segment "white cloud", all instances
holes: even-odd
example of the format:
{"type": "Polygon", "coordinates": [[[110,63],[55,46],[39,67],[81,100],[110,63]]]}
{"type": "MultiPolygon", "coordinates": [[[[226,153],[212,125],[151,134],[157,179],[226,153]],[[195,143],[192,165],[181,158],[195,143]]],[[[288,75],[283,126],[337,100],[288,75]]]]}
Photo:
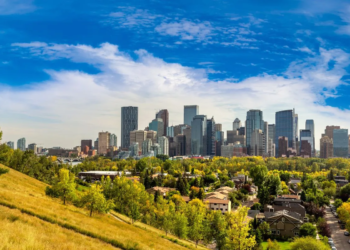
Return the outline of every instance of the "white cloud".
{"type": "Polygon", "coordinates": [[[3,85],[0,94],[0,107],[7,107],[0,110],[1,126],[4,131],[4,140],[16,140],[23,136],[27,137],[27,141],[41,143],[45,146],[58,146],[71,147],[79,144],[80,140],[87,138],[95,139],[99,131],[106,130],[116,133],[120,138],[120,106],[134,105],[139,107],[139,128],[143,130],[153,118],[156,109],[168,108],[170,115],[170,124],[182,123],[183,116],[183,105],[196,104],[200,105],[200,113],[213,116],[218,123],[222,123],[225,131],[231,128],[233,120],[237,117],[244,121],[246,110],[259,108],[264,111],[264,119],[270,123],[274,123],[274,115],[276,111],[295,108],[300,120],[299,128],[304,128],[303,122],[307,119],[315,119],[317,141],[326,125],[336,124],[346,128],[350,128],[350,122],[343,118],[350,115],[349,110],[342,110],[324,105],[325,95],[332,94],[332,90],[343,83],[340,78],[345,74],[344,68],[350,64],[349,55],[341,50],[321,50],[318,54],[306,60],[292,63],[287,71],[281,75],[263,74],[240,81],[229,79],[222,81],[214,81],[207,79],[207,70],[185,67],[179,64],[165,62],[144,50],[135,51],[136,59],[119,50],[117,46],[107,43],[96,48],[85,45],[30,43],[26,44],[13,44],[22,53],[28,53],[46,60],[56,60],[60,58],[66,58],[74,62],[87,63],[99,69],[102,73],[92,74],[76,71],[46,71],[50,76],[50,80],[17,90],[3,85]],[[330,61],[334,62],[334,67],[329,66],[330,61]]]}
{"type": "Polygon", "coordinates": [[[0,0],[0,15],[4,15],[21,14],[27,13],[32,11],[35,10],[35,6],[31,3],[34,1],[30,0],[0,0]]]}
{"type": "Polygon", "coordinates": [[[343,21],[345,24],[339,27],[337,31],[337,33],[343,34],[350,35],[350,5],[346,5],[348,6],[343,7],[341,11],[340,12],[340,16],[343,21]]]}
{"type": "Polygon", "coordinates": [[[163,16],[150,13],[148,10],[138,9],[137,9],[130,7],[121,7],[119,12],[114,12],[110,13],[106,21],[105,22],[109,23],[114,25],[115,28],[128,27],[135,27],[144,26],[148,27],[153,25],[154,21],[158,18],[163,16]]]}

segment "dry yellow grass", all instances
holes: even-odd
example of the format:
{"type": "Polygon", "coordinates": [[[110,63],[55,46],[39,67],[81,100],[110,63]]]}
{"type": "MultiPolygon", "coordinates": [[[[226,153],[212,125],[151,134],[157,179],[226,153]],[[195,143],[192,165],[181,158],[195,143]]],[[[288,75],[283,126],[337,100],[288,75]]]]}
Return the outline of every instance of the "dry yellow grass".
{"type": "Polygon", "coordinates": [[[186,249],[186,248],[162,238],[159,234],[148,232],[144,230],[117,220],[110,215],[94,215],[91,219],[88,215],[88,211],[84,209],[78,208],[71,205],[64,206],[60,200],[50,198],[45,195],[45,189],[47,185],[41,182],[12,169],[10,169],[10,172],[0,177],[0,200],[15,205],[20,208],[24,208],[40,215],[44,215],[52,218],[64,223],[68,223],[75,226],[117,241],[121,242],[125,245],[133,246],[136,245],[140,249],[157,249],[161,250],[186,249]]]}
{"type": "Polygon", "coordinates": [[[117,249],[112,246],[104,243],[96,239],[93,239],[49,223],[28,215],[23,214],[19,211],[0,206],[0,249],[16,249],[20,250],[22,249],[49,250],[54,249],[77,250],[100,249],[117,249]]]}

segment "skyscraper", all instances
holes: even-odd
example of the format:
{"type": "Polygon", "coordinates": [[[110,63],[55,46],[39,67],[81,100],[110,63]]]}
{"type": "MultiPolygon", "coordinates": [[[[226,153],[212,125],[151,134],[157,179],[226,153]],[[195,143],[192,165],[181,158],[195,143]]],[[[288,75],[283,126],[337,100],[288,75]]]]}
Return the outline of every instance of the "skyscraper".
{"type": "Polygon", "coordinates": [[[138,130],[138,107],[134,107],[128,106],[130,107],[122,107],[121,110],[121,147],[124,148],[129,148],[130,144],[130,132],[134,130],[138,130]]]}
{"type": "Polygon", "coordinates": [[[186,139],[185,135],[181,134],[180,134],[175,137],[176,145],[176,155],[181,156],[186,155],[186,139]]]}
{"type": "Polygon", "coordinates": [[[166,136],[170,137],[174,137],[174,126],[169,126],[168,128],[167,126],[166,135],[166,136]]]}
{"type": "Polygon", "coordinates": [[[264,149],[264,155],[268,156],[266,155],[268,155],[269,143],[268,128],[268,122],[265,121],[264,123],[263,132],[265,144],[264,149]]]}
{"type": "Polygon", "coordinates": [[[153,144],[157,142],[158,141],[157,132],[152,130],[148,131],[146,131],[146,139],[151,139],[153,144]]]}
{"type": "Polygon", "coordinates": [[[348,158],[349,143],[348,130],[349,129],[334,129],[333,132],[333,156],[335,157],[339,157],[348,158]]]}
{"type": "Polygon", "coordinates": [[[326,126],[325,133],[326,136],[329,136],[327,137],[333,140],[333,131],[336,129],[340,129],[340,126],[335,126],[331,125],[333,126],[326,126]]]}
{"type": "Polygon", "coordinates": [[[265,153],[266,148],[265,144],[265,136],[262,130],[260,129],[255,129],[251,134],[251,140],[250,144],[251,150],[251,154],[249,155],[259,156],[263,156],[265,153]]]}
{"type": "Polygon", "coordinates": [[[22,138],[18,140],[17,143],[17,149],[22,150],[20,151],[25,151],[26,149],[26,139],[24,138],[22,138]]]}
{"type": "Polygon", "coordinates": [[[142,144],[142,155],[146,155],[150,150],[151,152],[152,141],[149,139],[147,139],[143,141],[142,144]]]}
{"type": "Polygon", "coordinates": [[[110,141],[109,143],[110,138],[110,134],[107,130],[106,132],[99,132],[98,142],[98,154],[103,155],[107,154],[108,150],[108,149],[110,146],[110,141]]]}
{"type": "Polygon", "coordinates": [[[311,131],[312,141],[313,139],[312,152],[312,156],[315,156],[316,152],[315,145],[315,129],[314,120],[310,119],[308,120],[306,120],[305,128],[306,130],[310,130],[311,131]]]}
{"type": "Polygon", "coordinates": [[[184,154],[188,155],[191,155],[191,127],[189,126],[183,130],[183,135],[185,136],[186,142],[186,153],[184,154]]]}
{"type": "Polygon", "coordinates": [[[12,141],[10,141],[6,143],[8,147],[11,147],[9,148],[14,149],[14,142],[12,141]]]}
{"type": "Polygon", "coordinates": [[[87,145],[89,151],[90,150],[92,149],[92,140],[81,140],[81,149],[84,150],[85,150],[87,145]]]}
{"type": "Polygon", "coordinates": [[[323,135],[321,139],[320,140],[320,158],[328,158],[333,157],[333,140],[328,137],[327,135],[323,135]]]}
{"type": "Polygon", "coordinates": [[[162,119],[161,118],[157,118],[153,120],[151,121],[153,122],[149,123],[149,131],[156,131],[157,133],[157,137],[160,137],[164,135],[164,124],[162,119]]]}
{"type": "Polygon", "coordinates": [[[206,134],[207,140],[207,150],[206,154],[211,156],[215,156],[216,154],[216,144],[215,127],[215,122],[214,118],[212,118],[207,120],[207,136],[206,134]]]}
{"type": "Polygon", "coordinates": [[[252,154],[251,149],[251,136],[254,130],[261,130],[263,131],[264,129],[263,112],[259,110],[250,110],[247,112],[246,123],[246,138],[247,154],[250,155],[252,154]]]}
{"type": "Polygon", "coordinates": [[[277,153],[279,157],[282,157],[283,155],[287,155],[288,145],[288,138],[283,136],[280,136],[278,139],[278,151],[277,153]]]}
{"type": "Polygon", "coordinates": [[[163,133],[164,134],[160,135],[159,134],[158,132],[158,136],[164,136],[168,135],[166,134],[167,128],[169,125],[169,113],[167,109],[162,109],[164,110],[160,110],[156,115],[156,118],[158,118],[162,119],[163,125],[163,133]]]}
{"type": "Polygon", "coordinates": [[[130,155],[131,157],[138,156],[139,154],[139,146],[137,142],[133,142],[129,147],[130,155]]]}
{"type": "Polygon", "coordinates": [[[216,123],[215,126],[215,131],[222,131],[222,124],[216,123]]]}
{"type": "Polygon", "coordinates": [[[192,123],[191,124],[191,140],[192,154],[195,155],[206,155],[207,145],[207,141],[206,137],[207,131],[207,117],[204,115],[196,115],[193,119],[192,123]]]}
{"type": "MultiPolygon", "coordinates": [[[[300,153],[301,151],[302,141],[306,141],[310,144],[311,148],[311,153],[310,158],[312,155],[312,150],[314,147],[314,139],[312,135],[312,131],[308,129],[304,129],[306,130],[300,130],[300,153]]],[[[304,143],[304,147],[308,147],[305,145],[308,145],[304,143]]],[[[308,151],[307,154],[308,156],[308,151]]],[[[305,149],[304,150],[305,152],[305,149]]]]}
{"type": "Polygon", "coordinates": [[[268,124],[268,139],[269,143],[268,148],[269,148],[268,151],[269,156],[274,157],[276,153],[275,148],[275,124],[268,124]]]}
{"type": "Polygon", "coordinates": [[[109,145],[109,146],[113,147],[117,147],[117,136],[114,134],[110,134],[109,145]]]}
{"type": "Polygon", "coordinates": [[[236,118],[233,123],[233,131],[237,130],[242,127],[241,125],[241,121],[237,118],[236,118]]]}
{"type": "Polygon", "coordinates": [[[163,136],[161,137],[159,137],[160,153],[160,154],[169,155],[169,141],[167,137],[163,136]]]}
{"type": "Polygon", "coordinates": [[[98,148],[98,137],[94,142],[94,150],[96,150],[97,152],[98,148]]]}
{"type": "Polygon", "coordinates": [[[275,119],[275,138],[276,152],[276,156],[281,156],[279,155],[278,155],[279,149],[279,145],[278,140],[279,142],[279,137],[287,137],[288,141],[288,147],[294,149],[296,149],[296,139],[295,135],[296,125],[295,113],[294,109],[292,110],[287,110],[276,112],[275,119]]]}
{"type": "Polygon", "coordinates": [[[132,145],[134,143],[138,143],[139,149],[140,152],[142,149],[143,141],[145,141],[147,136],[147,133],[151,131],[137,130],[135,130],[130,132],[130,137],[129,135],[130,140],[129,144],[132,145]]]}
{"type": "Polygon", "coordinates": [[[195,105],[185,105],[184,108],[184,124],[191,126],[191,125],[193,118],[199,114],[199,106],[195,105]]]}
{"type": "Polygon", "coordinates": [[[33,143],[28,145],[28,149],[33,151],[35,155],[36,153],[37,155],[37,144],[33,143]]]}

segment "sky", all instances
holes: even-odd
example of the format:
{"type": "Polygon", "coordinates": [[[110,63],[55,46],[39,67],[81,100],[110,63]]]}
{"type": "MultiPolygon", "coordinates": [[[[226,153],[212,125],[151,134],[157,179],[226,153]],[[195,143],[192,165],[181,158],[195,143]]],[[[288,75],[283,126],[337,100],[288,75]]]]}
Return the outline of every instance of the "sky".
{"type": "Polygon", "coordinates": [[[299,116],[299,129],[305,128],[305,119],[313,119],[315,123],[316,148],[320,147],[319,140],[327,125],[338,125],[345,129],[350,127],[350,2],[337,0],[287,0],[283,1],[271,0],[200,0],[187,1],[131,0],[127,1],[103,0],[66,0],[56,1],[34,0],[0,0],[0,126],[4,133],[3,141],[16,141],[25,136],[27,143],[35,143],[44,147],[59,146],[69,148],[79,145],[81,139],[96,139],[100,130],[117,134],[120,146],[121,106],[139,106],[139,129],[144,129],[160,109],[169,109],[170,125],[183,124],[183,105],[199,105],[199,112],[223,125],[223,131],[231,130],[235,117],[244,122],[248,109],[261,109],[265,120],[270,124],[275,124],[275,112],[294,108],[299,116]]]}

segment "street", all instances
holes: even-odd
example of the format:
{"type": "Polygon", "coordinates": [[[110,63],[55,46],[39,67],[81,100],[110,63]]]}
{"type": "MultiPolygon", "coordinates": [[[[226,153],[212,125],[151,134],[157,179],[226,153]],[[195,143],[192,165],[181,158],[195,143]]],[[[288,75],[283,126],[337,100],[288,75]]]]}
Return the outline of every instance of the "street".
{"type": "Polygon", "coordinates": [[[330,227],[332,235],[332,238],[337,249],[338,250],[345,250],[350,249],[350,245],[348,242],[350,238],[344,235],[345,230],[340,229],[340,227],[338,223],[338,219],[333,215],[329,207],[328,209],[327,207],[326,212],[327,212],[325,217],[326,217],[327,222],[330,227]]]}

